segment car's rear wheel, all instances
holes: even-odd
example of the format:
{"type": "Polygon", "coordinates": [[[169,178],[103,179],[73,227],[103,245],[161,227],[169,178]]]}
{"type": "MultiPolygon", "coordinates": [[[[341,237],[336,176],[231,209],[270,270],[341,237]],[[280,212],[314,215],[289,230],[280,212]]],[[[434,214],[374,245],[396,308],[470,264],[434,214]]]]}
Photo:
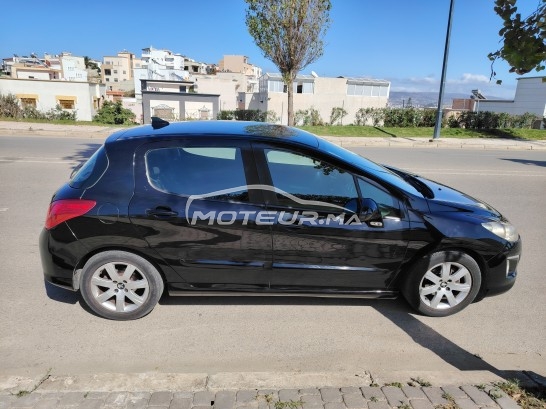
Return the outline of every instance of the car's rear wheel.
{"type": "Polygon", "coordinates": [[[477,296],[481,283],[481,271],[476,261],[466,253],[458,251],[440,251],[426,256],[417,262],[407,277],[402,287],[402,292],[410,305],[425,315],[438,317],[451,315],[461,310],[470,304],[477,296]]]}
{"type": "Polygon", "coordinates": [[[83,269],[81,277],[80,290],[85,302],[94,312],[103,317],[115,320],[128,320],[140,318],[147,314],[154,308],[162,294],[164,286],[162,277],[154,266],[143,258],[131,253],[120,251],[106,251],[95,255],[88,260],[83,269]]]}

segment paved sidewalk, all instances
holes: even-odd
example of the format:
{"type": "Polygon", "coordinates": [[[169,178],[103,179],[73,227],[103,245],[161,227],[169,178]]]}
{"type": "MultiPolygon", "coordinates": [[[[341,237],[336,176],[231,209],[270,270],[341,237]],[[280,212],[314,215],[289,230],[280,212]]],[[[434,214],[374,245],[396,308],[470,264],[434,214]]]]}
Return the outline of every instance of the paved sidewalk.
{"type": "MultiPolygon", "coordinates": [[[[125,408],[238,409],[479,409],[515,409],[520,408],[515,401],[493,384],[504,379],[487,371],[470,371],[434,372],[390,372],[379,375],[364,372],[359,374],[326,372],[312,373],[229,373],[207,374],[165,374],[157,373],[62,376],[44,376],[38,379],[0,376],[0,409],[9,408],[51,409],[58,408],[116,409],[125,408]]],[[[524,372],[509,373],[519,378],[521,387],[531,388],[544,387],[546,379],[536,374],[524,372]]]]}
{"type": "Polygon", "coordinates": [[[499,389],[489,385],[473,385],[434,387],[423,387],[415,383],[414,386],[404,385],[349,387],[333,387],[300,389],[260,390],[255,389],[210,391],[206,390],[193,392],[184,391],[130,392],[122,391],[108,392],[85,391],[71,392],[35,392],[19,397],[12,395],[0,395],[0,408],[27,408],[40,409],[73,408],[98,409],[105,408],[121,408],[238,409],[388,409],[392,408],[409,409],[469,409],[490,408],[515,409],[519,408],[516,402],[499,389]]]}
{"type": "MultiPolygon", "coordinates": [[[[432,142],[430,138],[414,137],[343,137],[323,136],[323,138],[345,147],[372,146],[380,147],[435,148],[468,149],[537,150],[546,150],[546,140],[534,141],[493,138],[441,138],[432,142]]],[[[0,135],[43,136],[68,137],[74,137],[104,139],[111,134],[121,129],[128,129],[124,127],[84,125],[63,125],[44,123],[32,123],[22,122],[0,121],[0,135]]]]}

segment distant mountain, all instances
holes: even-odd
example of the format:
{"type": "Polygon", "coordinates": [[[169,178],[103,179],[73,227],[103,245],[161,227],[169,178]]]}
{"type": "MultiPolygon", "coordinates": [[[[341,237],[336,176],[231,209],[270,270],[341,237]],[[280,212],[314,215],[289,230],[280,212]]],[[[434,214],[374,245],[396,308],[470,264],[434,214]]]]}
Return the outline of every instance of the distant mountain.
{"type": "MultiPolygon", "coordinates": [[[[391,91],[389,98],[389,106],[398,107],[407,106],[409,100],[411,99],[411,105],[415,107],[429,107],[433,108],[437,107],[438,99],[438,92],[413,92],[391,91]]],[[[470,93],[466,94],[460,93],[444,93],[443,102],[443,106],[451,106],[452,99],[465,98],[470,98],[470,93]]]]}

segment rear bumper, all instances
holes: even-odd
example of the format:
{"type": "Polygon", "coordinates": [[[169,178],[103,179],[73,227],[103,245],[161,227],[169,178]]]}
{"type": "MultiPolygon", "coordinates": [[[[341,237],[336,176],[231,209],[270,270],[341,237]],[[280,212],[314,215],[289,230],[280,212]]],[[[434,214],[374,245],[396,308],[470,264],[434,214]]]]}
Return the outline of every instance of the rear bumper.
{"type": "Polygon", "coordinates": [[[522,243],[521,238],[509,247],[508,247],[501,253],[488,261],[488,269],[483,287],[483,296],[491,296],[503,293],[507,291],[513,287],[515,283],[517,275],[517,269],[522,253],[522,243]]]}
{"type": "Polygon", "coordinates": [[[78,255],[84,254],[84,249],[80,243],[75,239],[68,228],[63,224],[56,227],[54,233],[44,228],[40,234],[39,245],[42,267],[45,280],[50,283],[66,289],[75,290],[73,279],[79,259],[78,255]]]}

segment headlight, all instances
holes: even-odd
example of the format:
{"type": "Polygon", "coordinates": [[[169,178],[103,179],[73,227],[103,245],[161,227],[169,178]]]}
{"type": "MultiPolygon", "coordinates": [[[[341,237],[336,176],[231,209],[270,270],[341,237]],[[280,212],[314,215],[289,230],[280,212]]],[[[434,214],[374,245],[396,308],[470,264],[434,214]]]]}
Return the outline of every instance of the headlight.
{"type": "Polygon", "coordinates": [[[496,235],[508,241],[513,242],[518,241],[519,235],[515,227],[509,223],[503,222],[488,222],[486,223],[482,223],[482,226],[496,235]]]}

